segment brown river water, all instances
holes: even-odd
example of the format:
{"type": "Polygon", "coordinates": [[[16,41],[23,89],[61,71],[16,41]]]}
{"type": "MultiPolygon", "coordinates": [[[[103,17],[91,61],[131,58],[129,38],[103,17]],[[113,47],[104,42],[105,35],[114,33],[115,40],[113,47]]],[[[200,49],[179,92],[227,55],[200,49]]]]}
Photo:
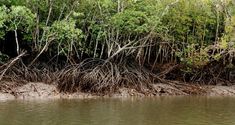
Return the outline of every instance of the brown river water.
{"type": "Polygon", "coordinates": [[[0,125],[235,125],[235,97],[159,97],[155,98],[141,98],[109,99],[94,99],[72,100],[36,100],[24,101],[20,100],[0,102],[0,125]]]}

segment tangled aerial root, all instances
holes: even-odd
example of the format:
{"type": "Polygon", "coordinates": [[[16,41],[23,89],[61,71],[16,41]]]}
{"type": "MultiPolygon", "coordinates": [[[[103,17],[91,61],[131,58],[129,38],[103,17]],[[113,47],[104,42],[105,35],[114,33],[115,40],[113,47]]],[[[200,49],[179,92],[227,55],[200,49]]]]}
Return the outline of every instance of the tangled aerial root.
{"type": "Polygon", "coordinates": [[[72,66],[60,72],[60,74],[59,87],[60,91],[68,91],[72,92],[77,90],[86,92],[103,93],[107,93],[116,91],[118,88],[125,87],[131,87],[137,90],[142,91],[143,88],[150,88],[154,81],[151,74],[146,70],[141,68],[137,65],[128,63],[117,64],[109,62],[106,62],[102,60],[87,60],[76,66],[72,66]]]}
{"type": "MultiPolygon", "coordinates": [[[[167,68],[163,68],[163,70],[158,73],[154,74],[151,70],[145,68],[134,61],[130,61],[126,60],[118,63],[100,59],[87,59],[80,63],[75,65],[71,65],[60,70],[51,68],[47,66],[40,65],[36,65],[33,67],[29,67],[19,64],[18,57],[7,64],[0,66],[1,80],[0,91],[12,91],[11,89],[15,87],[23,85],[30,82],[40,82],[49,84],[54,83],[57,87],[60,92],[78,92],[76,91],[84,92],[100,94],[111,94],[116,92],[122,88],[127,88],[134,89],[139,92],[144,94],[147,93],[155,92],[154,84],[158,83],[162,83],[181,88],[191,88],[182,86],[182,84],[171,84],[176,79],[166,79],[166,76],[173,75],[177,76],[174,72],[175,70],[178,74],[177,65],[173,65],[167,68]]],[[[200,82],[208,79],[220,82],[223,75],[226,70],[218,70],[221,72],[217,74],[213,73],[217,71],[214,69],[220,68],[220,66],[216,66],[218,67],[210,68],[206,68],[200,72],[196,73],[191,77],[193,81],[188,83],[196,83],[195,80],[200,82]],[[209,69],[209,71],[205,70],[209,69]]],[[[212,84],[212,81],[207,83],[212,84]]],[[[198,88],[197,86],[192,88],[198,88]]]]}
{"type": "MultiPolygon", "coordinates": [[[[51,83],[57,83],[58,89],[62,92],[73,92],[78,91],[96,93],[109,93],[114,92],[120,88],[123,87],[129,88],[130,87],[139,91],[144,91],[142,90],[146,88],[150,89],[155,80],[152,74],[147,70],[141,67],[137,64],[129,62],[127,64],[126,62],[115,64],[117,63],[108,62],[104,60],[96,59],[87,59],[80,63],[81,64],[73,65],[69,66],[60,70],[53,70],[49,68],[37,68],[40,66],[30,67],[30,68],[23,65],[18,65],[10,66],[4,74],[3,81],[8,81],[12,83],[14,82],[16,86],[20,86],[25,84],[29,82],[41,82],[50,84],[51,83]]],[[[5,85],[2,85],[1,88],[4,88],[5,85]]]]}

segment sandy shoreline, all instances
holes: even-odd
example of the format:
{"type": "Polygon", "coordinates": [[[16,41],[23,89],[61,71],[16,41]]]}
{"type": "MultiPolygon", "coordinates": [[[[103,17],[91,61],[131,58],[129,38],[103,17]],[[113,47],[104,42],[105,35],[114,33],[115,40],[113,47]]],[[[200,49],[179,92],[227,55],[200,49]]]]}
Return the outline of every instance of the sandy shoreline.
{"type": "Polygon", "coordinates": [[[133,89],[126,88],[122,88],[118,91],[115,93],[108,95],[101,96],[94,94],[77,92],[75,93],[61,93],[57,90],[56,85],[52,84],[50,85],[42,83],[28,83],[28,84],[18,87],[15,88],[11,91],[0,91],[0,100],[13,100],[17,99],[21,100],[36,99],[85,99],[90,98],[109,97],[120,98],[133,97],[164,96],[188,96],[192,95],[209,96],[235,96],[235,85],[231,86],[201,86],[182,84],[161,84],[163,83],[154,84],[153,87],[154,90],[142,90],[145,92],[139,92],[133,89]]]}

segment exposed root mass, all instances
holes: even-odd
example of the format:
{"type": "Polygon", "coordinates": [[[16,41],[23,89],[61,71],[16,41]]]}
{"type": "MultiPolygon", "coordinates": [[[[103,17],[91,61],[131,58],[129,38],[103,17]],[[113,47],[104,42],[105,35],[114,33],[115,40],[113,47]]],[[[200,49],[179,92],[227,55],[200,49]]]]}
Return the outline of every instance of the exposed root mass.
{"type": "Polygon", "coordinates": [[[127,88],[131,88],[135,89],[139,91],[143,91],[144,87],[145,88],[151,89],[153,82],[154,84],[154,78],[151,74],[151,73],[147,71],[143,68],[139,68],[137,65],[133,64],[121,63],[123,64],[116,64],[99,60],[98,63],[93,63],[97,61],[98,60],[87,60],[89,61],[85,61],[79,65],[70,67],[60,72],[59,89],[62,91],[68,91],[72,92],[77,90],[78,89],[81,91],[86,92],[101,93],[105,93],[105,94],[114,92],[120,88],[125,87],[127,88]]]}

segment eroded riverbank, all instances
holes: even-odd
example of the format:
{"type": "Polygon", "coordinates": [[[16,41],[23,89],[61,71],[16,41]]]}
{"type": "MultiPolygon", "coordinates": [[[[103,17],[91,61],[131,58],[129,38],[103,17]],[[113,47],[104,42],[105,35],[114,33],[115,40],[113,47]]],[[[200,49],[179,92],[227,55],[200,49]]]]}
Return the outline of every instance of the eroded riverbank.
{"type": "Polygon", "coordinates": [[[192,95],[213,96],[235,96],[235,85],[229,86],[211,86],[205,85],[201,86],[197,85],[192,85],[180,83],[177,84],[173,82],[175,84],[164,84],[162,83],[154,84],[151,90],[147,89],[143,89],[141,92],[134,89],[128,88],[122,88],[115,92],[116,93],[109,94],[105,94],[85,93],[81,92],[67,93],[60,92],[57,88],[56,84],[35,83],[31,82],[22,86],[15,87],[10,90],[1,90],[0,93],[0,100],[11,100],[18,99],[22,100],[35,99],[82,99],[89,98],[110,97],[116,98],[135,97],[146,97],[151,96],[149,97],[158,96],[187,96],[192,95]]]}

